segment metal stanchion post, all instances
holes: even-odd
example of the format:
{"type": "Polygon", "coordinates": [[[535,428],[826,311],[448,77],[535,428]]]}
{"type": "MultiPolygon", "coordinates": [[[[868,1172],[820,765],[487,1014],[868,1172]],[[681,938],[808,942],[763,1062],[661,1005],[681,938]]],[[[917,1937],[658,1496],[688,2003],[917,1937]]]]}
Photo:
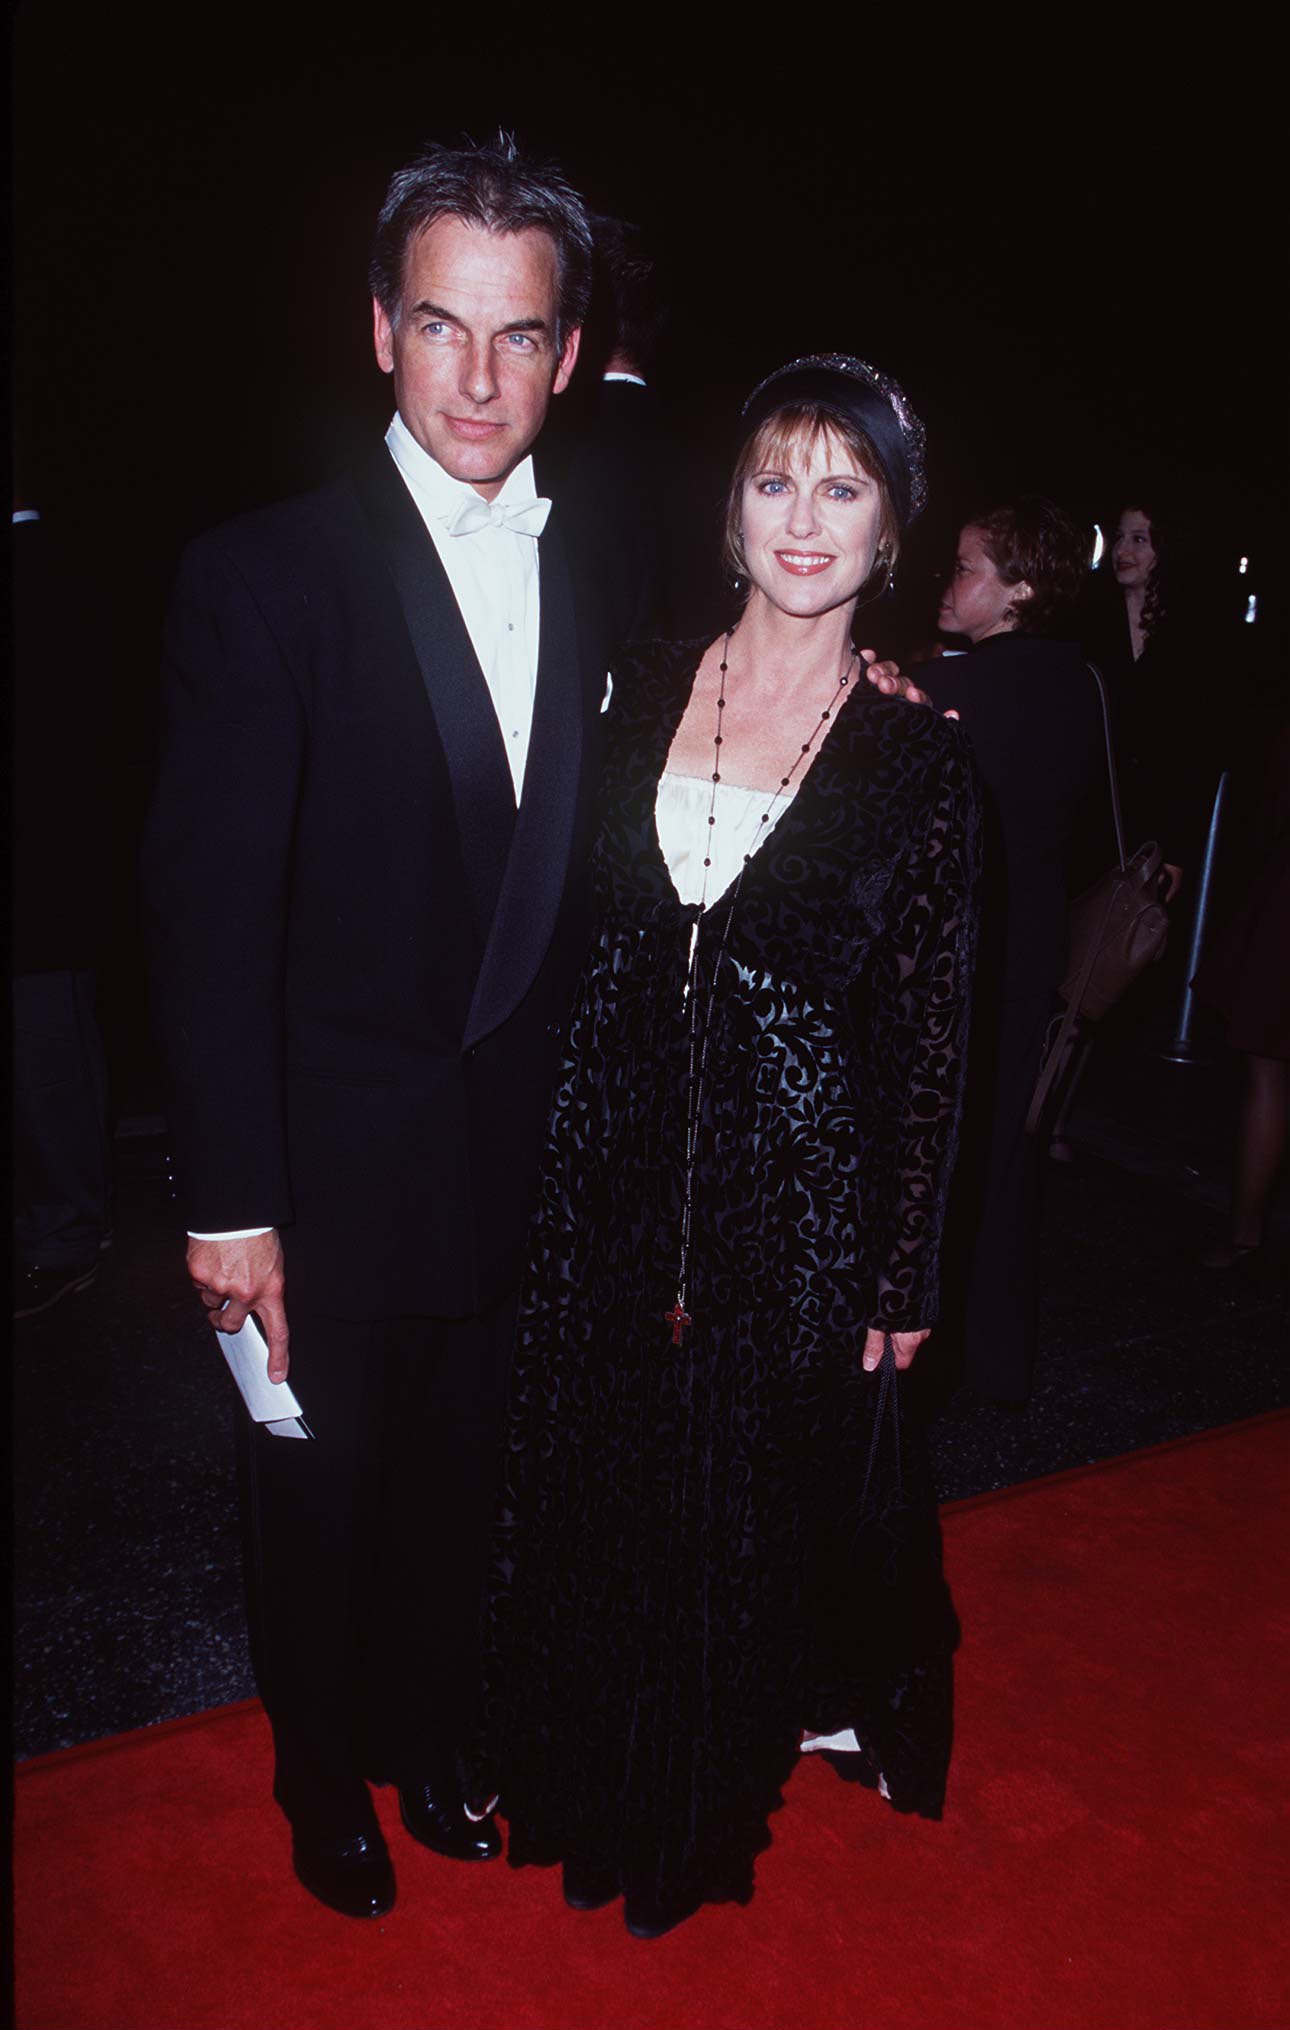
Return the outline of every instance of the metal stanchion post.
{"type": "Polygon", "coordinates": [[[1230,776],[1225,770],[1220,777],[1215,794],[1201,867],[1186,965],[1184,987],[1175,1034],[1162,1053],[1164,1061],[1182,1064],[1197,1063],[1199,1055],[1192,1041],[1191,1033],[1195,1002],[1191,982],[1198,968],[1205,937],[1217,850],[1230,776]]]}

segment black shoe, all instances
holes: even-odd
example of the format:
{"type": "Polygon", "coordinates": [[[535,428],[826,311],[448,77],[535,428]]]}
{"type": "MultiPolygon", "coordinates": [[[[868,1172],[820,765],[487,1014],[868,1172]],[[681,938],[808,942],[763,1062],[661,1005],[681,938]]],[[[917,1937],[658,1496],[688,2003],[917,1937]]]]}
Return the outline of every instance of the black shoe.
{"type": "Polygon", "coordinates": [[[633,1937],[644,1940],[656,1939],[671,1931],[694,1915],[701,1906],[700,1901],[667,1902],[654,1899],[628,1899],[625,1908],[625,1927],[633,1937]]]}
{"type": "Polygon", "coordinates": [[[63,1297],[86,1289],[98,1276],[100,1264],[96,1261],[74,1268],[31,1268],[20,1275],[16,1280],[13,1318],[17,1320],[37,1315],[49,1309],[63,1297]]]}
{"type": "Polygon", "coordinates": [[[604,1907],[616,1899],[621,1892],[617,1878],[610,1874],[597,1872],[594,1868],[576,1861],[565,1861],[562,1873],[564,1901],[572,1910],[587,1912],[604,1907]]]}
{"type": "Polygon", "coordinates": [[[389,1853],[379,1832],[338,1840],[315,1840],[296,1831],[293,1838],[293,1867],[299,1880],[318,1900],[344,1916],[367,1919],[384,1916],[393,1908],[397,1892],[389,1853]]]}
{"type": "Polygon", "coordinates": [[[398,1788],[400,1812],[405,1829],[419,1843],[444,1857],[466,1861],[483,1861],[495,1858],[502,1852],[502,1839],[490,1811],[478,1820],[471,1819],[460,1799],[447,1803],[438,1802],[429,1784],[398,1788]]]}

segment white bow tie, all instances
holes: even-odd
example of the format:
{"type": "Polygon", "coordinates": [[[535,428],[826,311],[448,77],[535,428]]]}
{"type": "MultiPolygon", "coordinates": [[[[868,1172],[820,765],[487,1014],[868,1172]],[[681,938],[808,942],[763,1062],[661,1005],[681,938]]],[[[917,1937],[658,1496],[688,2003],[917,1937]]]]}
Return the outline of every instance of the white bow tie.
{"type": "Polygon", "coordinates": [[[447,519],[448,534],[455,536],[469,535],[490,525],[537,538],[542,534],[550,511],[551,500],[541,497],[522,502],[503,503],[499,501],[487,501],[476,495],[462,500],[447,519]]]}

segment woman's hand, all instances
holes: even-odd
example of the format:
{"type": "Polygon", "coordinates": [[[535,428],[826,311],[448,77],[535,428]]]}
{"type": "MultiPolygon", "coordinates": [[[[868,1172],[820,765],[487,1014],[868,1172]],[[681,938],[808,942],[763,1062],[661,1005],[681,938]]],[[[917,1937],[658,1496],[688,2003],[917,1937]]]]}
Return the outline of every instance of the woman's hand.
{"type": "MultiPolygon", "coordinates": [[[[931,1328],[890,1334],[893,1341],[895,1363],[898,1370],[909,1369],[919,1345],[929,1336],[931,1328]]],[[[863,1369],[871,1372],[877,1369],[883,1354],[885,1333],[881,1328],[869,1328],[866,1335],[863,1357],[863,1369]]]]}

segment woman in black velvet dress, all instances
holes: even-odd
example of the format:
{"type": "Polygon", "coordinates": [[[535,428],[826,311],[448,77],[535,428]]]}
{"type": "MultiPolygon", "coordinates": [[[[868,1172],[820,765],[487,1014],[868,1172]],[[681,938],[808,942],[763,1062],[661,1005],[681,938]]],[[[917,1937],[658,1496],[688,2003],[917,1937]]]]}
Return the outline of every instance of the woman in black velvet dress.
{"type": "Polygon", "coordinates": [[[847,1769],[901,1810],[940,1815],[948,1759],[954,1618],[940,1568],[935,1502],[919,1443],[896,1409],[897,1376],[936,1317],[938,1252],[964,1072],[978,826],[974,772],[959,727],[857,682],[852,617],[888,581],[901,529],[922,503],[921,430],[896,386],[858,362],[829,355],[783,368],[752,396],[731,498],[734,557],[751,590],[738,625],[716,643],[651,644],[615,668],[603,817],[595,861],[599,926],[570,1021],[521,1316],[492,1591],[484,1768],[500,1790],[513,1863],[563,1861],[566,1900],[586,1910],[624,1893],[629,1930],[653,1938],[709,1900],[747,1900],[767,1821],[807,1732],[841,1739],[847,1769]]]}

